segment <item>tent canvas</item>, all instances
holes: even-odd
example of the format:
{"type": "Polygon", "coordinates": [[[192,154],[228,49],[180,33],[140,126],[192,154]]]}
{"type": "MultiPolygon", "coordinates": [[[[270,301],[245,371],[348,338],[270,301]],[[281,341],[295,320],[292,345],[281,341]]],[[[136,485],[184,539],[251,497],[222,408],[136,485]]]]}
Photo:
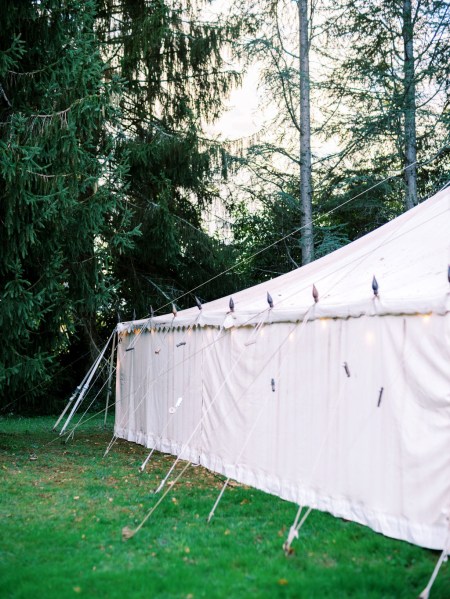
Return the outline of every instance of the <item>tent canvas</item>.
{"type": "Polygon", "coordinates": [[[378,532],[428,548],[443,549],[448,541],[450,496],[450,300],[448,273],[450,258],[450,189],[444,191],[362,238],[306,266],[233,295],[234,309],[230,310],[228,297],[173,314],[119,324],[118,333],[115,435],[178,456],[282,498],[367,525],[378,532]],[[378,285],[377,296],[371,288],[374,274],[378,285]],[[273,299],[273,309],[267,303],[267,291],[273,299]],[[313,284],[318,292],[318,302],[312,296],[313,284]]]}

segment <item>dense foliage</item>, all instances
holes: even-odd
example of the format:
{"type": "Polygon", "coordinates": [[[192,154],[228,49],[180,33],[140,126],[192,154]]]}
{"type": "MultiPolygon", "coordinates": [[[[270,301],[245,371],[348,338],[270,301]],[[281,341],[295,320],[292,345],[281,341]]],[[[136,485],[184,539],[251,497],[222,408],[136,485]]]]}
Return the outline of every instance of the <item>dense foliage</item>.
{"type": "MultiPolygon", "coordinates": [[[[120,102],[123,110],[123,135],[121,149],[128,156],[130,167],[128,195],[134,207],[134,222],[143,233],[132,248],[115,258],[115,275],[122,283],[123,312],[130,318],[134,312],[141,317],[149,313],[151,304],[155,310],[209,279],[231,264],[232,249],[202,231],[203,211],[219,193],[216,172],[220,173],[222,153],[219,147],[202,136],[202,128],[205,123],[216,119],[223,108],[223,99],[239,78],[237,73],[228,67],[224,58],[226,49],[239,33],[239,25],[218,20],[211,22],[203,12],[206,3],[161,0],[145,1],[116,0],[101,3],[103,8],[99,13],[99,33],[105,53],[109,59],[111,73],[116,73],[126,81],[126,88],[120,102]]],[[[209,299],[227,291],[234,283],[232,276],[203,287],[199,293],[202,299],[209,299]]],[[[192,305],[195,299],[190,295],[180,301],[181,306],[192,305]]]]}
{"type": "Polygon", "coordinates": [[[128,166],[126,161],[116,161],[117,147],[115,132],[120,115],[113,99],[123,88],[117,77],[107,81],[104,76],[104,64],[95,37],[95,6],[93,2],[46,1],[12,3],[0,15],[1,30],[0,77],[2,88],[0,120],[0,192],[1,198],[0,317],[3,339],[0,355],[0,382],[4,405],[20,397],[29,407],[35,397],[39,397],[56,369],[60,368],[73,345],[81,342],[83,354],[96,347],[96,322],[115,295],[115,282],[112,278],[111,250],[118,252],[130,246],[134,235],[124,194],[128,166]]]}

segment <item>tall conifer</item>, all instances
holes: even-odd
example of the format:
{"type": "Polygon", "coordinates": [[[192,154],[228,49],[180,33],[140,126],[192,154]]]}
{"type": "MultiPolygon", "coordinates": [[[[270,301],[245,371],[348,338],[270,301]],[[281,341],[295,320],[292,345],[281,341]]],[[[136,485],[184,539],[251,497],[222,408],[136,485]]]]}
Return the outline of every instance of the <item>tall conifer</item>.
{"type": "Polygon", "coordinates": [[[119,251],[130,245],[129,215],[124,198],[124,178],[127,168],[126,161],[116,162],[118,112],[112,99],[123,92],[119,78],[105,80],[105,64],[99,52],[95,30],[96,4],[91,0],[45,0],[35,1],[11,2],[0,15],[1,42],[0,53],[0,193],[1,197],[0,216],[1,241],[0,262],[0,322],[3,332],[3,342],[0,351],[0,385],[3,405],[7,406],[11,400],[20,400],[14,407],[31,405],[34,397],[42,394],[43,386],[60,366],[57,361],[69,350],[75,336],[83,340],[84,348],[96,347],[95,322],[115,292],[111,277],[111,247],[119,251]]]}

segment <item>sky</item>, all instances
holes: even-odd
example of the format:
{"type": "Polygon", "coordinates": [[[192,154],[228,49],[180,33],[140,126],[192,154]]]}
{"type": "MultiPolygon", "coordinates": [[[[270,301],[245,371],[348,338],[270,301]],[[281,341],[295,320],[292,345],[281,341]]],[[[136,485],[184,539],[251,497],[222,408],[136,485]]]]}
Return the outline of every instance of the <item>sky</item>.
{"type": "MultiPolygon", "coordinates": [[[[242,85],[232,91],[229,98],[224,101],[225,108],[222,116],[213,124],[206,126],[206,132],[212,137],[219,137],[222,139],[234,140],[250,136],[259,131],[263,123],[263,119],[258,108],[258,84],[259,72],[257,66],[252,66],[243,77],[242,85]]],[[[202,11],[202,16],[206,19],[215,19],[221,12],[225,12],[231,6],[231,0],[213,0],[209,7],[202,11]]],[[[239,65],[233,65],[235,69],[239,69],[239,65]]]]}
{"type": "Polygon", "coordinates": [[[207,131],[210,135],[233,140],[249,136],[257,132],[261,127],[263,123],[263,117],[258,107],[258,68],[252,67],[243,79],[242,86],[233,90],[228,100],[225,101],[225,110],[220,119],[208,127],[207,131]]]}

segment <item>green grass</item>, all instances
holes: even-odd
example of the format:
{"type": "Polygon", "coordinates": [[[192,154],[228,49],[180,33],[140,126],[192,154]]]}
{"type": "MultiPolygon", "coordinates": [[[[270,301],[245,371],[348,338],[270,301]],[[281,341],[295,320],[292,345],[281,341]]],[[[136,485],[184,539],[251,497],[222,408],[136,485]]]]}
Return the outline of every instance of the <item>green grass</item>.
{"type": "MultiPolygon", "coordinates": [[[[428,582],[439,554],[383,537],[364,527],[317,512],[312,513],[301,530],[293,555],[285,557],[281,547],[296,511],[295,505],[239,484],[227,489],[211,524],[206,525],[206,518],[221,487],[221,478],[199,467],[189,469],[138,534],[127,541],[122,540],[121,531],[124,526],[135,527],[158,498],[151,494],[172,463],[173,457],[156,454],[143,475],[137,470],[148,451],[143,447],[119,440],[106,458],[101,457],[112,433],[93,420],[68,444],[62,444],[50,430],[54,420],[47,418],[1,418],[0,423],[1,520],[0,537],[0,598],[62,598],[68,597],[123,598],[280,598],[415,598],[428,582]],[[33,452],[39,457],[34,461],[28,459],[33,452]]],[[[431,599],[448,599],[450,595],[450,567],[444,564],[432,590],[431,599]]]]}

